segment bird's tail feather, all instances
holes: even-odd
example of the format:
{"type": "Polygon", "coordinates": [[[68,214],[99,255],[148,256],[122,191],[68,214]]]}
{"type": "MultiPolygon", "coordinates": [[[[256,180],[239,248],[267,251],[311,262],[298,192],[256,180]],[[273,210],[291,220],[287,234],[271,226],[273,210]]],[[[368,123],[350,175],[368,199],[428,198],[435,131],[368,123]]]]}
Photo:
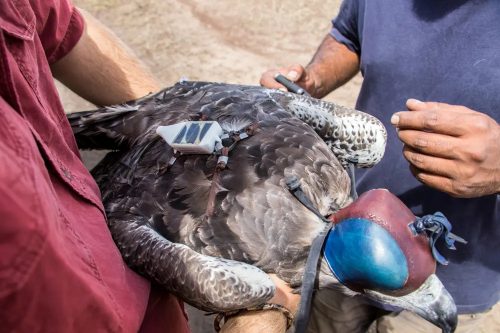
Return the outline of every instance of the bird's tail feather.
{"type": "Polygon", "coordinates": [[[75,136],[79,149],[102,149],[117,150],[129,143],[126,135],[123,129],[126,118],[132,113],[138,111],[137,106],[125,105],[120,106],[106,107],[97,110],[72,113],[67,115],[68,120],[75,136]]]}

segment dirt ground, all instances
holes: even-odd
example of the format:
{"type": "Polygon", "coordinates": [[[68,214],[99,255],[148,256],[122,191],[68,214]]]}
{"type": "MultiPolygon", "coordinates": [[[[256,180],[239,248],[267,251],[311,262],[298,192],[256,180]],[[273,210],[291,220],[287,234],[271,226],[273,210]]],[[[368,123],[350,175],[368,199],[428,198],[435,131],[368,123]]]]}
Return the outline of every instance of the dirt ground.
{"type": "MultiPolygon", "coordinates": [[[[337,13],[340,0],[256,0],[252,1],[232,0],[165,0],[159,1],[151,0],[133,1],[111,0],[75,0],[76,4],[95,15],[127,43],[146,64],[151,67],[166,88],[182,78],[193,80],[216,81],[231,83],[258,84],[261,73],[269,68],[296,63],[307,64],[321,40],[331,27],[331,20],[337,13]]],[[[356,78],[353,82],[333,93],[327,99],[349,106],[353,105],[359,89],[360,78],[356,78]]],[[[62,88],[61,93],[67,111],[85,110],[93,107],[62,88]]]]}

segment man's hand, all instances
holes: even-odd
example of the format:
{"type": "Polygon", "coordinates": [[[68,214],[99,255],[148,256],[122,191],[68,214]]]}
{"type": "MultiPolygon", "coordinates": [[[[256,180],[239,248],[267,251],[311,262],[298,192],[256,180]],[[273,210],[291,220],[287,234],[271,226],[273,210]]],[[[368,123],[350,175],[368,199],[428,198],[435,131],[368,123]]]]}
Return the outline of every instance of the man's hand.
{"type": "Polygon", "coordinates": [[[321,98],[342,85],[352,78],[359,71],[359,56],[344,45],[336,41],[333,37],[327,34],[309,64],[305,68],[301,65],[295,65],[269,70],[263,73],[259,82],[263,87],[287,90],[280,83],[276,82],[274,78],[276,74],[280,73],[306,90],[312,97],[321,98]]]}
{"type": "MultiPolygon", "coordinates": [[[[263,332],[270,333],[284,333],[286,330],[286,318],[280,311],[274,310],[267,310],[265,311],[258,311],[244,312],[243,314],[229,318],[228,322],[224,324],[221,330],[221,333],[259,333],[263,332]]],[[[292,293],[292,290],[287,283],[280,279],[274,274],[269,274],[270,277],[276,285],[276,290],[275,294],[269,303],[279,304],[285,307],[294,314],[297,312],[300,301],[300,295],[292,293]]]]}
{"type": "Polygon", "coordinates": [[[274,296],[267,302],[281,305],[288,309],[292,314],[296,313],[298,309],[300,301],[300,294],[293,293],[293,289],[284,281],[279,278],[274,274],[269,274],[269,276],[273,281],[276,287],[276,291],[274,296]]]}
{"type": "Polygon", "coordinates": [[[278,73],[283,75],[303,88],[310,93],[315,91],[315,83],[313,77],[306,70],[301,64],[297,64],[288,67],[284,67],[276,69],[271,69],[263,73],[260,80],[260,85],[268,88],[275,89],[279,89],[287,91],[285,87],[275,80],[275,77],[278,73]]]}
{"type": "Polygon", "coordinates": [[[466,107],[433,102],[424,102],[411,99],[406,102],[409,111],[395,113],[391,119],[391,123],[397,127],[400,140],[404,143],[403,155],[410,163],[410,168],[415,177],[424,184],[445,192],[453,196],[466,198],[477,197],[500,192],[500,126],[495,120],[482,113],[474,111],[466,107]]]}

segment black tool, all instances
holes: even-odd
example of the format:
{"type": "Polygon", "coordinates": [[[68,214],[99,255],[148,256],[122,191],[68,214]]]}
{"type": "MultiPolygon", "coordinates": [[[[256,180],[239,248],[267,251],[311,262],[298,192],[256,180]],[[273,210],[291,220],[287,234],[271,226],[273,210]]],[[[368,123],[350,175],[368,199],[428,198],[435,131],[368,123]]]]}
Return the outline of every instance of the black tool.
{"type": "Polygon", "coordinates": [[[304,89],[295,83],[288,79],[283,75],[278,73],[274,77],[276,81],[280,83],[287,88],[288,91],[297,94],[310,96],[304,89]]]}

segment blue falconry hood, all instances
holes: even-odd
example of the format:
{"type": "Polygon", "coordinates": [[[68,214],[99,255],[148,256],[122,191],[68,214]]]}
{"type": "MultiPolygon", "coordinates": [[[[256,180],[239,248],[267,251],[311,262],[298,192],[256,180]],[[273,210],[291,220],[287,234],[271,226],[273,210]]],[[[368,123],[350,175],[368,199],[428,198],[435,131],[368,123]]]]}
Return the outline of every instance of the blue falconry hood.
{"type": "Polygon", "coordinates": [[[394,238],[387,230],[370,220],[363,218],[348,218],[339,223],[332,229],[327,237],[324,247],[324,256],[330,268],[340,282],[347,285],[353,285],[375,290],[398,290],[403,288],[409,276],[408,264],[404,253],[394,238]]]}

